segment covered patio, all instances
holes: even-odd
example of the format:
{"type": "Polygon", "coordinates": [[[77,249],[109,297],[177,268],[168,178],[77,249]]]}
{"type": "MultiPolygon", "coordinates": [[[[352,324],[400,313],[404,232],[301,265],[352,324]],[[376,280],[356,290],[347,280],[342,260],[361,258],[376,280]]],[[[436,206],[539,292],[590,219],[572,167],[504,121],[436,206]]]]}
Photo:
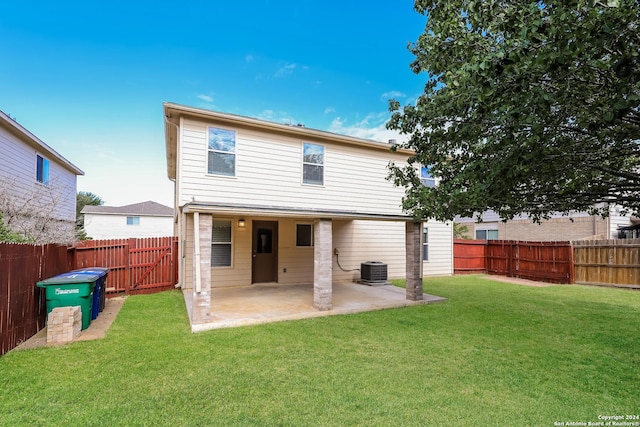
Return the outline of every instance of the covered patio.
{"type": "Polygon", "coordinates": [[[390,285],[378,286],[368,286],[359,283],[333,283],[333,307],[328,310],[319,310],[314,307],[314,284],[300,285],[289,285],[269,284],[224,288],[212,288],[211,293],[211,308],[194,304],[192,291],[186,289],[183,293],[192,331],[197,332],[222,328],[261,324],[280,321],[353,313],[433,303],[447,301],[444,298],[423,293],[422,299],[415,301],[407,299],[405,289],[390,285]],[[203,310],[194,317],[194,310],[203,310]],[[199,321],[193,319],[204,319],[199,321]]]}

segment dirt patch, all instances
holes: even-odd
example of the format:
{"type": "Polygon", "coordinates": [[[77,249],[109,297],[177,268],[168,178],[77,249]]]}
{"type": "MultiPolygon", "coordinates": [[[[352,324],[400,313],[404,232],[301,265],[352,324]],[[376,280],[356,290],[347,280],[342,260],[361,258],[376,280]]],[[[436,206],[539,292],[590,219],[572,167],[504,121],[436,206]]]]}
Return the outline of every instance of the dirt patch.
{"type": "MultiPolygon", "coordinates": [[[[91,323],[88,328],[81,332],[75,341],[82,341],[99,339],[103,338],[119,312],[123,305],[127,297],[117,297],[113,298],[108,298],[105,302],[105,308],[91,323]]],[[[47,326],[26,341],[17,346],[14,350],[20,350],[29,349],[47,346],[47,326]]]]}
{"type": "Polygon", "coordinates": [[[559,286],[558,284],[543,282],[535,281],[513,277],[509,277],[496,275],[485,275],[480,277],[487,280],[497,281],[515,284],[536,287],[542,287],[559,286]]]}

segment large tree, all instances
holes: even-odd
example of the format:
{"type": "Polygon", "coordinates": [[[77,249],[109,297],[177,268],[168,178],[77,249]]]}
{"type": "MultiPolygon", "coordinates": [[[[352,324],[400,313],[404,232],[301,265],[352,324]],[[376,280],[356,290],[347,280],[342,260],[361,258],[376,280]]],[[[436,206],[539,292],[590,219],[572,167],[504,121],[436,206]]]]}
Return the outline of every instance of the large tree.
{"type": "Polygon", "coordinates": [[[469,216],[492,208],[506,220],[524,212],[539,221],[552,213],[585,210],[606,215],[608,204],[618,204],[637,216],[640,209],[640,0],[460,1],[416,0],[414,9],[428,18],[425,31],[409,48],[416,55],[411,67],[415,73],[426,73],[428,78],[424,91],[415,104],[402,107],[395,101],[391,102],[392,117],[387,126],[410,136],[404,147],[415,149],[414,164],[405,169],[391,164],[391,176],[397,184],[407,186],[404,208],[418,218],[452,219],[456,215],[469,216]],[[441,180],[434,188],[421,185],[417,164],[430,166],[430,173],[441,180]]]}

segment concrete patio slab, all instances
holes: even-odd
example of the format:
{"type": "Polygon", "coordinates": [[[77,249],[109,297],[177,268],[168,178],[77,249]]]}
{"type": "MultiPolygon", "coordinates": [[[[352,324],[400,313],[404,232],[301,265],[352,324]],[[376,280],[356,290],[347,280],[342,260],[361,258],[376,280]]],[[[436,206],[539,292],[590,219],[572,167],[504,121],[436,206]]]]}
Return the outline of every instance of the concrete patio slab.
{"type": "Polygon", "coordinates": [[[446,298],[425,294],[422,301],[407,301],[405,290],[391,285],[379,286],[370,286],[354,283],[333,283],[333,309],[321,311],[313,307],[313,285],[293,285],[263,284],[244,287],[222,288],[213,288],[211,296],[211,311],[206,317],[206,322],[193,323],[192,309],[193,292],[189,290],[183,292],[192,332],[198,332],[215,329],[259,324],[273,322],[362,312],[447,301],[446,298]]]}

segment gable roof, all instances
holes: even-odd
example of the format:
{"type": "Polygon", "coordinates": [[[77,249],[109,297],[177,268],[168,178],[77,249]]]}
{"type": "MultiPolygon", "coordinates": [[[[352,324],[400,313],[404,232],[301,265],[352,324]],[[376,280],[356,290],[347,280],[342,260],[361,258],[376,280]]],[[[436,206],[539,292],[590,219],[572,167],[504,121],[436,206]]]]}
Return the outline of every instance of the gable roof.
{"type": "Polygon", "coordinates": [[[97,206],[87,205],[82,209],[81,213],[86,214],[123,215],[155,216],[172,217],[173,215],[173,208],[151,201],[148,201],[139,203],[116,207],[117,206],[97,206]]]}
{"type": "Polygon", "coordinates": [[[76,175],[84,175],[84,172],[42,141],[12,118],[0,110],[0,127],[4,128],[23,142],[31,146],[36,150],[49,157],[76,175]]]}
{"type": "MultiPolygon", "coordinates": [[[[291,125],[273,122],[237,115],[190,107],[178,104],[163,102],[165,126],[165,138],[167,162],[167,172],[170,179],[176,179],[177,143],[177,130],[181,117],[185,117],[206,120],[214,120],[218,123],[232,127],[238,127],[289,136],[303,139],[342,144],[377,150],[390,151],[391,145],[386,142],[381,142],[370,140],[308,128],[301,125],[291,125]]],[[[413,151],[398,147],[397,151],[411,155],[413,151]]]]}

